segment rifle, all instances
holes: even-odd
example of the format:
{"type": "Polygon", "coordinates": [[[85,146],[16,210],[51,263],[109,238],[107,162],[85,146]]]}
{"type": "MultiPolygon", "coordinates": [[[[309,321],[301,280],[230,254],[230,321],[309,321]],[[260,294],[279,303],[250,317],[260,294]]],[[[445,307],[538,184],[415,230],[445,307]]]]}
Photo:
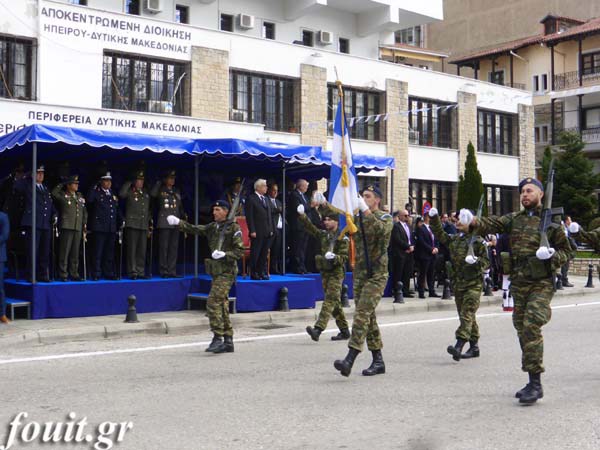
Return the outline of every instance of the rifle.
{"type": "MultiPolygon", "coordinates": [[[[470,257],[475,258],[474,248],[474,244],[477,239],[477,235],[473,234],[469,240],[469,244],[467,256],[472,256],[470,257]]],[[[476,216],[477,220],[481,219],[485,198],[485,194],[482,194],[480,200],[477,211],[477,215],[476,216]]]]}
{"type": "Polygon", "coordinates": [[[544,206],[542,210],[539,229],[540,233],[540,247],[550,247],[547,234],[548,229],[552,223],[553,216],[564,214],[564,210],[562,207],[552,208],[552,203],[555,171],[554,166],[554,159],[552,159],[549,166],[548,175],[544,197],[544,206]]]}
{"type": "Polygon", "coordinates": [[[245,182],[245,178],[241,181],[242,189],[235,199],[230,209],[225,223],[220,231],[217,248],[217,250],[221,250],[224,242],[225,236],[225,232],[228,230],[229,226],[235,222],[235,216],[241,200],[243,188],[245,182]]]}
{"type": "Polygon", "coordinates": [[[367,269],[368,278],[372,278],[373,274],[371,262],[369,257],[366,236],[364,226],[363,216],[363,212],[359,210],[359,224],[362,237],[363,244],[365,257],[365,261],[367,269]]]}

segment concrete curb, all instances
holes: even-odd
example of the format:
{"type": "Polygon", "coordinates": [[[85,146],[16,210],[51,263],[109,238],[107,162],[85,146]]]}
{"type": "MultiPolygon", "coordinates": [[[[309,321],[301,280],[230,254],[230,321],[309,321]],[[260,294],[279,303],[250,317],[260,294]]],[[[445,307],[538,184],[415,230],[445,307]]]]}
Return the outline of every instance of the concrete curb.
{"type": "MultiPolygon", "coordinates": [[[[167,335],[174,336],[209,331],[209,320],[200,310],[199,315],[186,318],[175,318],[143,320],[143,313],[141,316],[142,322],[129,324],[121,322],[65,328],[30,330],[20,330],[12,334],[1,336],[0,341],[3,345],[20,346],[62,343],[80,341],[94,341],[121,338],[139,335],[167,335]]],[[[314,323],[320,310],[320,303],[315,309],[301,310],[295,310],[288,312],[279,311],[235,314],[231,316],[232,323],[235,328],[259,327],[277,324],[285,324],[298,321],[304,321],[308,324],[314,323]]],[[[407,299],[405,304],[393,304],[391,298],[383,298],[377,309],[378,317],[401,316],[418,313],[449,310],[455,311],[455,300],[429,300],[407,299]]],[[[570,288],[555,293],[555,297],[571,297],[582,296],[598,293],[600,289],[570,288]]],[[[498,295],[487,297],[481,296],[481,306],[501,305],[503,299],[498,295]]],[[[344,310],[350,323],[354,315],[353,302],[350,307],[344,310]]]]}

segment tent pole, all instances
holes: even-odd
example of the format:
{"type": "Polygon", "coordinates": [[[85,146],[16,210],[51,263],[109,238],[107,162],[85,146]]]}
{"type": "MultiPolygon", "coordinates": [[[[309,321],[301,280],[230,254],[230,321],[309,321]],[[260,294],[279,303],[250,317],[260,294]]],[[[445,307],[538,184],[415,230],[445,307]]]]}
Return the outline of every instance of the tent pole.
{"type": "MultiPolygon", "coordinates": [[[[194,202],[194,224],[198,226],[199,220],[199,157],[197,154],[194,161],[194,187],[195,191],[194,202]]],[[[196,233],[194,236],[194,274],[195,278],[198,278],[198,263],[199,257],[198,253],[199,249],[198,244],[198,239],[199,237],[196,233]]]]}
{"type": "Polygon", "coordinates": [[[282,271],[285,276],[286,270],[286,170],[285,163],[283,163],[282,167],[282,203],[283,207],[282,216],[282,271]]]}
{"type": "Polygon", "coordinates": [[[393,214],[394,210],[394,169],[391,169],[390,186],[390,214],[393,214]]]}
{"type": "Polygon", "coordinates": [[[37,143],[33,141],[32,162],[32,168],[31,172],[32,180],[32,187],[31,228],[31,255],[32,267],[30,268],[31,272],[31,278],[32,284],[36,284],[37,267],[36,260],[36,230],[37,226],[36,222],[37,188],[37,182],[36,178],[37,172],[37,143]]]}

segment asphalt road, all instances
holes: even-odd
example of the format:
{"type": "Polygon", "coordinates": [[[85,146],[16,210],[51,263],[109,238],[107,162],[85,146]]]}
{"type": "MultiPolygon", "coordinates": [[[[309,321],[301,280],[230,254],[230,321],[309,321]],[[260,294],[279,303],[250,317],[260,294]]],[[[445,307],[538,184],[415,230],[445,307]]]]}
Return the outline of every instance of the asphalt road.
{"type": "MultiPolygon", "coordinates": [[[[5,445],[11,430],[10,423],[20,411],[29,413],[14,430],[16,439],[11,448],[26,449],[61,448],[110,448],[107,442],[98,443],[96,426],[105,421],[132,423],[134,427],[124,430],[122,442],[112,448],[127,449],[420,449],[599,449],[600,441],[600,296],[587,296],[582,300],[570,296],[556,301],[551,323],[545,327],[547,372],[542,377],[546,397],[532,407],[520,407],[513,393],[524,385],[528,376],[520,371],[520,351],[509,315],[492,306],[480,310],[481,358],[455,363],[446,352],[458,322],[451,312],[429,312],[383,322],[384,356],[388,373],[374,377],[363,377],[359,372],[370,364],[370,353],[361,354],[349,379],[340,376],[333,367],[333,360],[345,356],[346,345],[328,340],[331,334],[322,335],[321,342],[315,343],[303,332],[306,322],[272,330],[238,329],[235,354],[213,355],[203,352],[210,336],[142,337],[111,341],[3,349],[0,365],[2,401],[0,411],[0,445],[5,445]],[[42,435],[44,422],[68,422],[68,413],[75,412],[74,423],[85,416],[91,441],[78,444],[43,444],[40,437],[29,444],[21,441],[37,431],[31,421],[39,422],[42,435]]],[[[119,427],[109,437],[106,427],[106,438],[114,440],[119,427]]]]}

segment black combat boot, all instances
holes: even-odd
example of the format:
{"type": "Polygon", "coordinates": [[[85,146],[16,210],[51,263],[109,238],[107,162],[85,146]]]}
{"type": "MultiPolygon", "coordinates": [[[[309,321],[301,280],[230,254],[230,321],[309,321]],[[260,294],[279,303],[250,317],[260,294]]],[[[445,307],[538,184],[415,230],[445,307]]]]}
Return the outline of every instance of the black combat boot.
{"type": "Polygon", "coordinates": [[[476,341],[470,341],[470,348],[464,353],[461,356],[462,359],[476,358],[480,356],[480,350],[478,346],[478,342],[476,341]]]}
{"type": "Polygon", "coordinates": [[[222,353],[225,349],[222,336],[216,334],[215,333],[212,341],[209,346],[205,351],[208,352],[218,353],[222,353]]]}
{"type": "Polygon", "coordinates": [[[516,397],[519,398],[519,402],[526,405],[530,405],[534,403],[539,399],[543,398],[543,389],[541,383],[541,373],[535,373],[529,372],[529,383],[522,389],[515,394],[516,397]]]}
{"type": "Polygon", "coordinates": [[[453,346],[448,346],[447,351],[452,356],[455,361],[460,361],[461,357],[461,353],[463,348],[467,341],[463,339],[457,339],[456,344],[453,346]]]}
{"type": "Polygon", "coordinates": [[[340,332],[336,335],[331,337],[332,342],[333,341],[348,340],[350,337],[350,333],[347,327],[344,329],[340,329],[340,332]]]}
{"type": "Polygon", "coordinates": [[[381,374],[385,374],[385,365],[382,356],[381,350],[373,350],[372,353],[373,359],[371,364],[368,368],[363,370],[362,373],[365,376],[371,376],[381,374]]]}
{"type": "Polygon", "coordinates": [[[341,360],[337,360],[334,362],[334,366],[342,375],[347,377],[350,375],[355,359],[360,352],[355,349],[350,347],[348,353],[345,358],[346,359],[341,360]]]}
{"type": "Polygon", "coordinates": [[[227,352],[234,352],[233,336],[224,335],[224,351],[227,352]]]}
{"type": "Polygon", "coordinates": [[[306,326],[306,331],[310,336],[313,341],[318,342],[319,340],[320,334],[324,331],[320,328],[315,326],[314,328],[310,326],[306,326]]]}

